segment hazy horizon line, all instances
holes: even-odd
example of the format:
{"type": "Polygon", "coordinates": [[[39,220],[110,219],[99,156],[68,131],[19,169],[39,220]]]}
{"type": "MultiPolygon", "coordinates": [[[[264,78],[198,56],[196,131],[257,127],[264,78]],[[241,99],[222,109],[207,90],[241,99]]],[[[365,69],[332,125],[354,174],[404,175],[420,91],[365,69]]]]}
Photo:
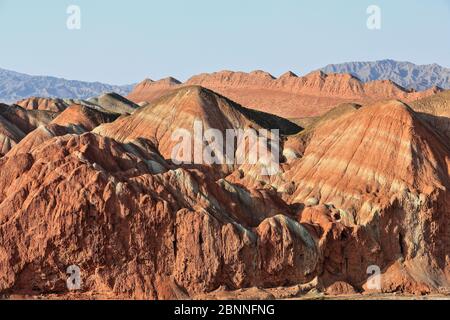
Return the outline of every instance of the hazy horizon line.
{"type": "Polygon", "coordinates": [[[97,80],[95,81],[89,80],[73,79],[63,76],[44,74],[35,74],[24,71],[19,71],[1,67],[0,70],[16,73],[27,76],[53,78],[66,81],[70,81],[87,83],[94,84],[101,84],[120,87],[135,85],[145,80],[159,81],[171,77],[183,83],[184,83],[194,76],[206,73],[210,73],[226,71],[249,73],[257,71],[263,71],[268,73],[276,78],[278,78],[286,72],[292,72],[301,77],[322,69],[330,65],[338,65],[354,63],[373,63],[387,61],[393,61],[399,63],[409,63],[419,67],[437,65],[445,69],[450,69],[450,67],[448,67],[436,62],[423,64],[418,64],[408,60],[398,60],[390,58],[384,58],[386,59],[374,60],[360,60],[331,63],[327,64],[320,68],[310,70],[309,72],[303,73],[298,72],[293,69],[285,71],[276,77],[273,73],[263,69],[245,70],[222,69],[214,71],[203,71],[193,74],[186,79],[173,75],[168,75],[156,80],[150,76],[148,76],[132,83],[116,84],[97,80]]]}

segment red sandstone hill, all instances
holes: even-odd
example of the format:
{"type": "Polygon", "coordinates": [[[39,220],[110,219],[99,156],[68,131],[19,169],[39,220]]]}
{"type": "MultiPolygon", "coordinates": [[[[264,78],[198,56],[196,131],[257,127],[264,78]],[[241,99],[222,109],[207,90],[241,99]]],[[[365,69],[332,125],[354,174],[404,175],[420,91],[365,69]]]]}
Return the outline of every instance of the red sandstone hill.
{"type": "Polygon", "coordinates": [[[422,117],[434,128],[439,130],[444,136],[444,139],[450,139],[450,89],[441,93],[416,101],[410,105],[415,111],[420,112],[422,117]]]}
{"type": "Polygon", "coordinates": [[[10,149],[18,143],[28,134],[39,126],[49,123],[56,117],[56,113],[37,110],[26,110],[17,106],[11,106],[0,104],[0,155],[2,156],[11,150],[10,149]]]}
{"type": "MultiPolygon", "coordinates": [[[[429,291],[438,284],[443,287],[448,287],[450,266],[446,258],[450,241],[448,224],[450,220],[450,144],[448,139],[442,139],[440,130],[427,124],[429,115],[425,117],[399,101],[390,101],[344,112],[340,116],[323,119],[312,130],[311,138],[301,158],[292,161],[284,174],[266,182],[278,190],[287,203],[304,205],[308,207],[299,213],[299,221],[317,226],[321,231],[316,234],[320,241],[329,241],[322,280],[326,282],[337,278],[354,284],[365,280],[367,266],[372,263],[384,267],[383,288],[388,291],[401,287],[414,292],[429,291]],[[432,266],[442,266],[437,269],[432,266]]],[[[251,175],[233,175],[228,178],[234,183],[250,187],[258,184],[251,175]]],[[[442,97],[436,97],[435,99],[442,102],[442,97]]]]}
{"type": "Polygon", "coordinates": [[[370,215],[383,201],[388,202],[392,201],[391,197],[404,192],[427,196],[438,190],[445,190],[450,187],[447,166],[450,162],[450,142],[439,139],[435,130],[431,128],[409,107],[397,100],[365,107],[336,119],[319,125],[315,130],[303,157],[291,170],[292,180],[298,181],[297,190],[293,195],[295,201],[305,201],[309,198],[315,198],[324,203],[331,203],[350,211],[370,215]],[[377,204],[367,199],[376,198],[377,204]]]}
{"type": "Polygon", "coordinates": [[[136,147],[128,146],[91,134],[56,137],[35,148],[29,153],[7,157],[0,160],[0,240],[4,245],[0,259],[0,292],[38,294],[51,292],[64,293],[66,289],[63,275],[68,265],[79,265],[83,270],[84,291],[125,297],[161,299],[179,297],[212,291],[225,284],[231,288],[303,282],[311,279],[318,262],[317,245],[303,227],[288,216],[290,210],[273,192],[263,191],[251,192],[223,182],[215,182],[200,173],[177,169],[167,170],[168,165],[158,156],[136,147]],[[273,252],[273,247],[279,247],[281,256],[273,252]],[[276,215],[282,211],[287,215],[276,215]]]}
{"type": "Polygon", "coordinates": [[[69,134],[81,134],[92,130],[102,124],[114,121],[120,116],[117,114],[112,114],[85,106],[79,105],[72,105],[56,116],[52,121],[45,125],[41,125],[18,141],[16,145],[9,151],[8,156],[30,152],[34,148],[40,145],[46,141],[58,136],[63,136],[69,134]]]}
{"type": "Polygon", "coordinates": [[[28,152],[33,147],[55,136],[59,136],[71,133],[80,134],[92,130],[99,125],[116,119],[121,115],[127,115],[134,112],[139,106],[115,93],[109,93],[86,101],[82,100],[43,98],[32,98],[23,100],[11,106],[5,105],[0,105],[0,129],[1,133],[0,140],[0,156],[10,152],[14,154],[18,152],[28,152]]]}
{"type": "MultiPolygon", "coordinates": [[[[0,159],[0,295],[66,295],[67,266],[78,265],[82,272],[83,286],[81,292],[86,297],[170,299],[216,296],[237,297],[243,288],[272,288],[298,286],[295,294],[278,288],[271,297],[290,297],[313,288],[322,292],[341,293],[367,292],[367,268],[376,264],[382,271],[381,292],[422,294],[444,292],[450,285],[450,265],[448,260],[450,244],[450,146],[444,122],[448,100],[446,93],[418,101],[411,107],[399,101],[383,101],[371,105],[343,104],[316,120],[303,132],[287,120],[245,108],[210,90],[196,86],[187,86],[176,90],[129,115],[111,118],[109,112],[85,106],[70,106],[55,119],[28,134],[15,148],[0,159]],[[207,128],[280,128],[283,132],[283,155],[293,151],[294,157],[288,157],[277,175],[263,179],[252,164],[230,169],[231,175],[213,174],[217,168],[176,166],[165,159],[170,157],[171,135],[176,128],[191,130],[195,119],[203,120],[207,128]],[[38,130],[51,131],[49,135],[40,135],[38,130]]],[[[264,73],[255,73],[255,81],[278,81],[264,73]]],[[[358,80],[348,79],[357,87],[358,80]]],[[[288,74],[282,78],[289,79],[295,76],[288,74]]]]}
{"type": "Polygon", "coordinates": [[[158,81],[154,81],[149,79],[146,79],[137,85],[133,90],[128,96],[127,98],[137,103],[142,103],[140,102],[146,101],[150,102],[155,100],[167,93],[170,90],[176,88],[181,85],[181,82],[171,77],[167,77],[169,78],[162,79],[158,81]]]}
{"type": "Polygon", "coordinates": [[[43,110],[47,111],[58,112],[62,111],[67,108],[67,103],[62,99],[42,98],[36,97],[32,97],[16,102],[16,105],[28,110],[43,110]]]}
{"type": "Polygon", "coordinates": [[[17,102],[16,105],[28,110],[39,110],[55,112],[61,112],[72,105],[83,105],[95,109],[100,109],[101,111],[119,114],[131,114],[140,106],[115,93],[107,93],[98,97],[94,97],[88,100],[65,99],[49,98],[40,98],[34,97],[17,102]]]}
{"type": "Polygon", "coordinates": [[[172,140],[173,133],[180,128],[193,133],[195,121],[201,121],[205,130],[212,128],[217,129],[224,133],[228,129],[279,129],[282,134],[291,134],[299,132],[301,128],[289,121],[273,115],[245,108],[207,89],[197,86],[184,86],[159,99],[150,105],[140,109],[128,117],[124,117],[112,123],[103,125],[95,129],[94,132],[103,136],[109,137],[121,142],[132,142],[142,138],[151,141],[165,158],[171,158],[174,146],[179,142],[172,140]]]}
{"type": "Polygon", "coordinates": [[[249,73],[225,71],[208,74],[201,74],[193,77],[184,84],[180,84],[176,81],[163,80],[156,82],[145,81],[138,85],[127,98],[137,103],[144,101],[150,102],[174,88],[185,85],[199,85],[219,93],[241,104],[254,109],[272,113],[287,118],[300,118],[318,116],[326,112],[336,105],[341,103],[350,102],[364,104],[369,104],[379,100],[398,99],[408,102],[432,95],[442,90],[434,88],[421,92],[407,90],[390,81],[375,81],[364,84],[358,79],[348,74],[326,74],[322,72],[314,72],[303,77],[298,77],[293,72],[288,72],[277,79],[268,73],[261,71],[257,71],[249,73]]]}
{"type": "Polygon", "coordinates": [[[19,142],[19,141],[25,137],[25,134],[16,126],[6,120],[0,115],[0,155],[6,154],[11,148],[13,146],[19,142]]]}
{"type": "Polygon", "coordinates": [[[108,93],[97,97],[89,99],[88,102],[95,105],[100,106],[103,110],[107,112],[125,115],[130,114],[136,111],[139,107],[138,105],[123,97],[118,94],[114,93],[108,93]]]}

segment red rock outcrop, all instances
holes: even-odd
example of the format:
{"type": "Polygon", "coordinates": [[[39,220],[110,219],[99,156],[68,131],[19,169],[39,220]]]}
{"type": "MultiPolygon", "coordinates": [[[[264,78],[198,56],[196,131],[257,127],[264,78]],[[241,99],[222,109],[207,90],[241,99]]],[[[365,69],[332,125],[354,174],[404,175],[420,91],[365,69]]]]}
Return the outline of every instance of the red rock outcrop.
{"type": "Polygon", "coordinates": [[[150,102],[155,100],[166,94],[169,91],[178,87],[182,83],[179,81],[171,77],[167,77],[169,78],[162,79],[158,81],[154,81],[150,79],[146,79],[137,85],[133,90],[127,97],[129,99],[137,103],[141,103],[145,101],[150,102]]]}
{"type": "Polygon", "coordinates": [[[115,93],[107,93],[95,98],[89,99],[89,102],[99,106],[105,111],[107,112],[124,115],[133,113],[135,111],[140,107],[136,104],[135,104],[127,99],[115,93]]]}
{"type": "Polygon", "coordinates": [[[94,109],[100,109],[105,112],[120,114],[132,114],[139,106],[118,94],[114,93],[107,93],[100,96],[92,98],[88,100],[70,99],[48,98],[44,98],[34,97],[22,100],[14,104],[28,110],[36,110],[49,111],[59,113],[63,111],[72,105],[81,105],[93,108],[94,109]]]}
{"type": "Polygon", "coordinates": [[[50,123],[58,114],[54,112],[49,111],[33,110],[27,110],[15,105],[10,106],[8,105],[0,105],[0,114],[3,118],[17,126],[20,130],[27,134],[32,131],[37,127],[50,123]]]}
{"type": "Polygon", "coordinates": [[[406,90],[390,81],[375,81],[364,84],[358,79],[348,74],[326,74],[322,72],[314,72],[303,77],[298,77],[290,72],[277,79],[261,72],[245,73],[238,73],[225,71],[211,74],[203,74],[189,79],[186,83],[200,85],[218,92],[244,105],[263,111],[269,111],[285,118],[301,118],[321,115],[329,110],[333,106],[341,103],[352,102],[363,104],[369,104],[378,100],[391,99],[400,99],[404,101],[413,101],[434,94],[438,89],[432,89],[422,92],[414,92],[406,90]]]}
{"type": "MultiPolygon", "coordinates": [[[[325,288],[337,281],[344,281],[361,290],[367,278],[367,268],[371,265],[377,265],[383,273],[382,292],[400,291],[413,293],[438,292],[439,286],[446,287],[450,284],[448,258],[450,206],[450,147],[449,140],[442,139],[440,129],[429,125],[428,118],[434,116],[415,112],[408,106],[398,101],[391,101],[360,108],[342,106],[328,117],[323,117],[310,129],[308,141],[304,142],[304,150],[282,167],[285,173],[265,179],[265,187],[274,187],[285,201],[298,209],[299,214],[298,221],[311,230],[319,245],[322,269],[318,273],[325,288]]],[[[234,183],[254,187],[260,185],[260,178],[241,168],[241,175],[231,174],[227,179],[234,183]]],[[[292,144],[285,143],[285,148],[292,148],[292,144]]],[[[442,102],[442,95],[435,99],[442,102]]],[[[301,134],[292,138],[301,139],[301,134]]]]}
{"type": "MultiPolygon", "coordinates": [[[[314,131],[314,135],[306,150],[305,155],[292,170],[292,180],[299,181],[298,192],[294,194],[295,200],[305,200],[311,197],[315,197],[325,202],[329,201],[340,206],[345,206],[348,199],[353,203],[359,202],[358,211],[362,206],[374,207],[365,203],[365,194],[370,197],[374,194],[386,195],[388,201],[392,195],[407,190],[415,190],[420,193],[429,194],[435,190],[449,186],[449,178],[444,174],[448,169],[449,146],[438,139],[435,132],[424,123],[409,107],[398,101],[393,101],[362,108],[355,112],[320,126],[314,131]]],[[[380,196],[377,201],[382,201],[380,196]]]]}
{"type": "Polygon", "coordinates": [[[33,148],[54,137],[67,135],[68,134],[81,134],[92,130],[102,124],[114,121],[120,115],[109,113],[81,105],[71,105],[57,116],[49,123],[45,125],[41,125],[18,141],[10,150],[8,155],[13,155],[30,152],[33,148]]]}
{"type": "Polygon", "coordinates": [[[52,121],[56,114],[49,112],[37,110],[26,110],[17,106],[11,106],[0,104],[0,157],[7,153],[16,145],[29,133],[41,125],[44,125],[52,121]]]}
{"type": "MultiPolygon", "coordinates": [[[[318,258],[316,244],[307,231],[290,216],[276,214],[287,209],[261,204],[260,218],[256,221],[241,200],[233,200],[230,193],[200,173],[180,169],[167,171],[168,165],[161,158],[137,149],[130,153],[130,148],[109,139],[90,134],[72,135],[51,139],[28,153],[0,159],[0,241],[3,245],[0,249],[0,291],[30,294],[50,292],[66,292],[64,272],[67,266],[75,264],[82,268],[84,290],[137,298],[173,298],[177,287],[190,294],[209,292],[225,285],[231,289],[258,285],[276,285],[309,281],[317,266],[318,258]]],[[[256,195],[248,200],[252,203],[264,202],[263,197],[256,195]]]]}
{"type": "Polygon", "coordinates": [[[25,137],[25,133],[23,133],[18,127],[13,124],[9,122],[0,115],[0,155],[2,156],[8,152],[12,147],[25,137]]]}
{"type": "MultiPolygon", "coordinates": [[[[150,106],[143,107],[128,117],[124,117],[113,123],[103,125],[95,129],[94,132],[114,139],[121,142],[133,142],[140,138],[147,139],[152,142],[166,159],[172,158],[172,152],[179,141],[172,139],[172,135],[178,130],[182,129],[193,134],[195,122],[200,121],[205,131],[211,128],[220,130],[225,135],[225,129],[279,129],[282,134],[290,134],[298,132],[302,129],[291,122],[279,117],[245,108],[207,89],[197,86],[187,86],[176,90],[154,102],[150,106]]],[[[206,147],[206,142],[200,142],[206,147]]]]}
{"type": "MultiPolygon", "coordinates": [[[[338,107],[311,125],[301,153],[281,164],[280,173],[261,179],[256,166],[248,164],[223,170],[214,167],[178,166],[170,162],[173,131],[178,128],[192,129],[193,122],[199,118],[207,128],[281,128],[286,135],[299,129],[283,119],[247,109],[212,91],[196,86],[181,88],[138,110],[107,124],[111,119],[79,106],[70,107],[50,124],[39,128],[63,127],[61,133],[52,134],[41,140],[31,134],[27,138],[38,143],[11,151],[0,160],[0,293],[33,295],[66,294],[67,267],[73,265],[81,267],[82,293],[109,297],[159,299],[202,297],[210,293],[219,297],[226,297],[225,291],[233,291],[238,295],[251,292],[260,297],[275,297],[278,286],[295,287],[298,293],[314,288],[333,294],[369,292],[367,267],[376,266],[381,270],[381,291],[422,294],[434,293],[450,286],[449,248],[450,244],[450,145],[441,127],[433,127],[430,121],[436,114],[419,113],[400,101],[379,102],[371,106],[346,105],[338,107]]],[[[300,135],[282,136],[284,149],[296,148],[291,140],[300,139],[300,135]]],[[[274,81],[270,75],[258,71],[254,78],[274,81]]],[[[288,74],[282,77],[286,81],[296,76],[288,74]]],[[[320,74],[315,81],[322,82],[320,74]]]]}
{"type": "Polygon", "coordinates": [[[42,110],[47,111],[58,112],[62,111],[66,109],[68,105],[63,99],[47,98],[33,97],[16,102],[16,105],[28,110],[42,110]]]}
{"type": "Polygon", "coordinates": [[[326,74],[320,71],[311,73],[303,77],[299,77],[289,71],[277,79],[264,71],[257,71],[249,73],[225,71],[208,74],[201,74],[193,77],[184,84],[174,82],[164,81],[155,83],[147,80],[138,85],[128,97],[137,103],[144,101],[151,102],[173,89],[184,85],[199,85],[219,93],[241,104],[251,108],[291,119],[319,116],[327,112],[334,106],[342,103],[351,102],[362,104],[370,104],[380,100],[393,99],[400,99],[406,102],[414,101],[435,94],[442,89],[434,88],[421,92],[407,90],[390,81],[374,81],[365,84],[349,74],[326,74]]]}
{"type": "MultiPolygon", "coordinates": [[[[405,286],[405,278],[417,287],[427,286],[428,290],[438,290],[437,285],[448,286],[450,280],[448,258],[450,206],[450,144],[439,138],[438,133],[402,102],[393,101],[364,108],[317,127],[302,159],[298,160],[284,178],[296,183],[296,190],[292,192],[291,201],[295,203],[319,203],[335,209],[329,211],[329,215],[340,221],[347,229],[345,239],[333,240],[342,250],[333,250],[334,245],[328,243],[325,248],[338,254],[332,261],[341,263],[336,270],[347,275],[341,279],[355,284],[367,278],[366,269],[370,261],[385,271],[383,289],[389,292],[389,288],[405,286]],[[403,266],[403,277],[390,276],[390,266],[399,263],[403,266]]],[[[324,226],[323,240],[330,223],[318,221],[317,225],[324,226]]],[[[336,271],[329,271],[333,279],[336,275],[336,271]]],[[[416,292],[413,285],[408,285],[412,292],[416,292]]]]}
{"type": "Polygon", "coordinates": [[[413,102],[410,106],[417,112],[421,112],[420,116],[428,122],[431,126],[439,131],[444,136],[444,140],[450,139],[450,89],[441,93],[413,102]]]}

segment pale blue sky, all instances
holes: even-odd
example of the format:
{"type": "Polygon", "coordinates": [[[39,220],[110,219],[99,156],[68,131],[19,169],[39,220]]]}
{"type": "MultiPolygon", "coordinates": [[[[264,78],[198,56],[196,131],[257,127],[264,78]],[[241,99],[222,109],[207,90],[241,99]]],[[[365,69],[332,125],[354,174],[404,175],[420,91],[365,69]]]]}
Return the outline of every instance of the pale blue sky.
{"type": "Polygon", "coordinates": [[[194,74],[226,69],[248,71],[263,69],[277,76],[288,70],[303,74],[331,63],[361,60],[394,59],[422,64],[435,63],[450,67],[450,0],[310,0],[158,0],[0,0],[0,67],[30,74],[50,75],[72,79],[122,84],[137,82],[147,77],[157,79],[170,75],[184,80],[194,74]],[[382,30],[371,31],[366,28],[366,9],[372,3],[382,8],[382,30]],[[78,31],[69,31],[66,27],[66,8],[72,4],[79,5],[82,13],[82,28],[78,31]]]}

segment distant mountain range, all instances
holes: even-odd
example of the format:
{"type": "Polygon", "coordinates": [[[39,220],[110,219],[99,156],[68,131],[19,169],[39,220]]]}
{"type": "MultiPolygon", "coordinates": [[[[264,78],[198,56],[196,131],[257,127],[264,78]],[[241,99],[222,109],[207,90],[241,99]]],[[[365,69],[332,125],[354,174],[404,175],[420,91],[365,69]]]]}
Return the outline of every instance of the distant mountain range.
{"type": "Polygon", "coordinates": [[[320,70],[326,73],[348,73],[358,77],[361,81],[366,82],[377,80],[391,80],[405,88],[419,90],[425,90],[435,86],[445,89],[450,89],[450,69],[441,66],[437,64],[423,65],[418,65],[408,62],[402,62],[391,60],[382,60],[373,62],[353,62],[329,65],[320,70]]]}
{"type": "MultiPolygon", "coordinates": [[[[10,103],[31,97],[44,97],[74,99],[87,99],[101,95],[105,93],[114,92],[124,96],[128,95],[132,90],[134,85],[117,86],[98,82],[88,82],[69,80],[54,77],[44,76],[32,76],[7,70],[0,69],[0,102],[10,103]]],[[[400,62],[392,60],[383,60],[372,62],[354,62],[329,65],[320,70],[326,73],[331,73],[350,74],[358,78],[363,82],[368,82],[378,80],[390,80],[407,89],[414,89],[418,91],[426,90],[436,86],[445,89],[450,89],[450,69],[436,64],[426,65],[418,65],[408,62],[400,62]]],[[[150,85],[154,87],[155,83],[150,85]]]]}
{"type": "Polygon", "coordinates": [[[106,84],[98,82],[88,82],[69,80],[54,77],[44,76],[32,76],[8,70],[0,69],[0,102],[10,103],[33,96],[42,97],[49,97],[75,99],[86,99],[110,92],[115,92],[122,95],[126,95],[132,90],[133,85],[118,86],[106,84]]]}

